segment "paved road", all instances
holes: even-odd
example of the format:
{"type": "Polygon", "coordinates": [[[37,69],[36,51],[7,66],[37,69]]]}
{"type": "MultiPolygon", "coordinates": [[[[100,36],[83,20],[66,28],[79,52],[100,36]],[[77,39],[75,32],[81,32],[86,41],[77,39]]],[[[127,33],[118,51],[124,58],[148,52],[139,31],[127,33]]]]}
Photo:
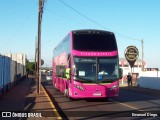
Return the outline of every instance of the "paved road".
{"type": "MultiPolygon", "coordinates": [[[[53,101],[57,108],[60,112],[64,119],[80,119],[78,120],[85,119],[93,119],[97,120],[109,118],[110,119],[116,119],[122,120],[122,119],[126,120],[131,119],[146,119],[146,117],[132,117],[130,116],[140,114],[154,116],[159,115],[156,113],[160,113],[160,97],[159,95],[160,91],[148,90],[149,89],[131,88],[129,89],[125,87],[120,88],[120,92],[119,97],[115,98],[112,98],[108,100],[102,99],[95,100],[93,99],[85,99],[70,101],[60,92],[54,89],[51,81],[49,82],[45,80],[43,80],[43,84],[46,89],[51,96],[52,101],[53,101]]],[[[147,119],[160,119],[160,118],[154,117],[147,117],[147,119]]]]}

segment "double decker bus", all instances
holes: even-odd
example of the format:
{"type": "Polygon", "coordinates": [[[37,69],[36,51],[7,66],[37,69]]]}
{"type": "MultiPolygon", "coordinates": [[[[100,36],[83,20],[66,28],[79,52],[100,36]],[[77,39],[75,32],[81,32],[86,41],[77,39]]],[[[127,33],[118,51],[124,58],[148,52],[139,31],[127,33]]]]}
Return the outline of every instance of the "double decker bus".
{"type": "Polygon", "coordinates": [[[53,86],[57,89],[64,93],[68,98],[107,98],[111,97],[118,96],[119,92],[119,79],[121,75],[120,76],[119,67],[119,61],[117,45],[115,36],[113,32],[106,31],[100,30],[74,30],[69,33],[54,49],[53,52],[53,57],[52,66],[53,76],[52,74],[53,80],[53,86]]]}

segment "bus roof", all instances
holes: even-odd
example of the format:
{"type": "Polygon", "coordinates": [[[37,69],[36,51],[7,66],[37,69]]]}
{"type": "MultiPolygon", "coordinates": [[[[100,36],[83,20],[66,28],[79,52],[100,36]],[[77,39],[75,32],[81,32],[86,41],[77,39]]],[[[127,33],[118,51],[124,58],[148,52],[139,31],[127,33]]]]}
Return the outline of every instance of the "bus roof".
{"type": "Polygon", "coordinates": [[[76,30],[70,31],[74,34],[86,34],[91,33],[91,34],[95,33],[99,34],[98,33],[111,34],[115,34],[112,32],[103,30],[89,29],[83,29],[81,30],[76,30]]]}

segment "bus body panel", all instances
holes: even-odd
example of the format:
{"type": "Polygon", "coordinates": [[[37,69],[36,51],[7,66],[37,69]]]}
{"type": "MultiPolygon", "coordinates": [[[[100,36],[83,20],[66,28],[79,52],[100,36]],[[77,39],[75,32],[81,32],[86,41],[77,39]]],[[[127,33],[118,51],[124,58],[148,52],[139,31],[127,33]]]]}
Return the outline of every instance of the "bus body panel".
{"type": "MultiPolygon", "coordinates": [[[[52,64],[52,69],[53,73],[52,78],[53,76],[53,85],[63,93],[64,93],[67,88],[68,90],[69,97],[77,99],[78,98],[106,98],[118,96],[119,92],[119,80],[118,78],[111,82],[101,83],[86,83],[80,82],[75,80],[75,75],[74,77],[75,72],[74,68],[75,62],[75,58],[73,57],[80,57],[85,58],[83,57],[92,58],[94,57],[99,59],[100,58],[104,57],[108,58],[118,56],[118,50],[108,51],[90,51],[82,50],[84,51],[79,50],[75,50],[73,46],[73,41],[75,37],[73,37],[76,31],[71,31],[60,43],[54,50],[53,52],[54,52],[52,64]],[[65,75],[65,69],[69,67],[70,66],[71,69],[70,70],[71,75],[70,79],[67,79],[65,75]],[[68,60],[68,55],[70,58],[70,65],[69,66],[68,60]]],[[[84,71],[79,71],[80,74],[80,72],[82,73],[84,71]]],[[[119,62],[117,59],[117,63],[119,63],[119,62]]],[[[102,32],[101,31],[98,31],[98,32],[102,32]]],[[[106,31],[102,31],[103,32],[105,32],[106,31]]]]}
{"type": "Polygon", "coordinates": [[[115,89],[111,90],[110,89],[112,86],[120,84],[117,82],[119,81],[112,82],[114,83],[104,84],[84,84],[74,81],[74,82],[70,88],[70,97],[75,98],[73,99],[80,98],[106,98],[118,96],[119,91],[119,87],[117,86],[115,89]],[[78,88],[81,87],[85,89],[83,90],[78,88]]]}

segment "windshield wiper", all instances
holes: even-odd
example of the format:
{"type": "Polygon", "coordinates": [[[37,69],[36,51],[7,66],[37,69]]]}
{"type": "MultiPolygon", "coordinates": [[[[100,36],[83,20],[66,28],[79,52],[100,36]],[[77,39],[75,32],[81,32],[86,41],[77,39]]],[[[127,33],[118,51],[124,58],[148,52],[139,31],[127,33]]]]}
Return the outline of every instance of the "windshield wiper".
{"type": "Polygon", "coordinates": [[[76,80],[76,81],[85,82],[85,83],[89,82],[93,82],[91,79],[79,78],[77,79],[76,80]]]}
{"type": "Polygon", "coordinates": [[[103,84],[105,82],[113,82],[117,80],[118,79],[104,79],[102,80],[103,84]]]}

